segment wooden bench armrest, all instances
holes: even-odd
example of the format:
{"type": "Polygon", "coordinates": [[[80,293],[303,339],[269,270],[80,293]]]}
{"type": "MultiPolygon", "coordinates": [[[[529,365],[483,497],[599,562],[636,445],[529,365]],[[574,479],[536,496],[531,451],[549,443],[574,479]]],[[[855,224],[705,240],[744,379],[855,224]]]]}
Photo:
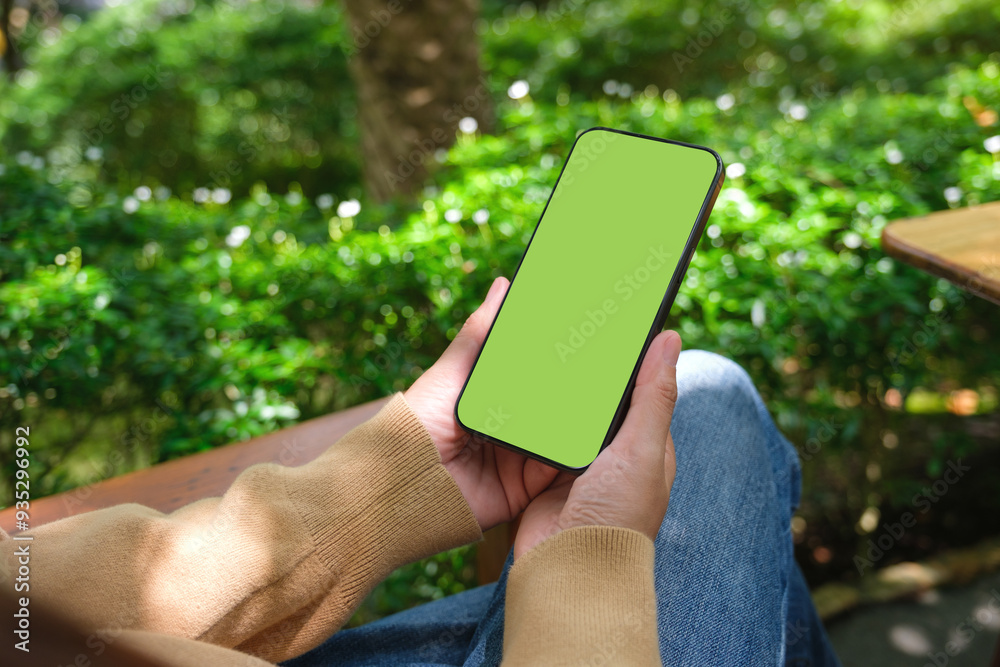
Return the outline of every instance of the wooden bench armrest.
{"type": "MultiPolygon", "coordinates": [[[[30,502],[30,526],[37,526],[81,513],[119,504],[134,502],[168,513],[200,499],[222,495],[242,471],[256,463],[273,462],[288,466],[298,466],[313,460],[350,430],[374,416],[389,401],[387,397],[315,419],[260,437],[173,460],[75,489],[30,502]]],[[[480,583],[495,581],[500,575],[507,553],[513,543],[514,527],[506,524],[487,532],[477,551],[477,577],[480,583]]],[[[10,534],[16,534],[15,507],[0,510],[0,526],[10,534]]]]}
{"type": "MultiPolygon", "coordinates": [[[[70,516],[118,504],[134,502],[168,513],[197,500],[222,495],[242,471],[256,463],[273,462],[288,466],[297,466],[311,461],[353,428],[374,416],[389,399],[384,398],[315,419],[266,435],[166,462],[65,492],[30,501],[30,526],[37,526],[70,516]]],[[[15,522],[15,507],[0,511],[0,526],[11,535],[17,532],[15,522]]]]}

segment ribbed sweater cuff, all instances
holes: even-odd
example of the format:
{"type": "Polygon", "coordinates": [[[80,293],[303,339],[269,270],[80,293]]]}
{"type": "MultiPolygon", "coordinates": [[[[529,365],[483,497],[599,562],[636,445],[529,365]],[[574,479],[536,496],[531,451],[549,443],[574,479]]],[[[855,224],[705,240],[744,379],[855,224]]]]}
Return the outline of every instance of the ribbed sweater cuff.
{"type": "Polygon", "coordinates": [[[473,512],[443,464],[430,435],[399,392],[373,418],[352,430],[316,460],[295,470],[303,472],[288,479],[287,490],[313,536],[319,559],[332,570],[347,596],[365,589],[402,564],[481,539],[482,533],[473,512]]]}
{"type": "Polygon", "coordinates": [[[512,567],[507,584],[504,641],[504,665],[660,665],[653,570],[654,546],[649,538],[634,530],[615,527],[589,526],[569,529],[546,540],[519,558],[512,567]]]}

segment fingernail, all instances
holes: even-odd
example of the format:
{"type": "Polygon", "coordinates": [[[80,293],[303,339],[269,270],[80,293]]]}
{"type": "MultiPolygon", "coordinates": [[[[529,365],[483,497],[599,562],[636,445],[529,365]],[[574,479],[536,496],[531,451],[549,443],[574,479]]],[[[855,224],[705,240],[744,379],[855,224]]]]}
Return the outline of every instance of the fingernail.
{"type": "Polygon", "coordinates": [[[669,366],[674,367],[676,366],[682,346],[682,342],[680,336],[676,332],[670,331],[668,334],[664,352],[664,359],[669,366]]]}

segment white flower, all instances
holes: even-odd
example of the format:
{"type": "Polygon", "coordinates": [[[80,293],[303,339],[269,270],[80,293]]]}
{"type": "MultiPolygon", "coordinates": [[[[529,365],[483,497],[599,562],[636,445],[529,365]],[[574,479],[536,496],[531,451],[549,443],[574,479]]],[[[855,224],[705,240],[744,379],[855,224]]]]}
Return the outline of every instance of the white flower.
{"type": "Polygon", "coordinates": [[[507,93],[510,98],[515,100],[523,98],[529,93],[530,87],[527,81],[523,80],[517,80],[508,89],[507,93]]]}
{"type": "Polygon", "coordinates": [[[766,307],[763,301],[757,298],[752,305],[751,312],[751,322],[754,327],[759,329],[766,323],[766,307]]]}
{"type": "Polygon", "coordinates": [[[861,246],[863,240],[860,234],[853,231],[850,231],[845,234],[842,239],[845,246],[851,249],[855,249],[861,246]]]}
{"type": "Polygon", "coordinates": [[[746,166],[742,163],[737,162],[731,164],[726,167],[726,176],[729,178],[739,178],[743,176],[746,172],[746,166]]]}
{"type": "Polygon", "coordinates": [[[898,164],[902,162],[905,156],[894,141],[890,141],[885,144],[884,149],[886,160],[889,164],[898,164]]]}
{"type": "Polygon", "coordinates": [[[809,112],[807,107],[803,104],[799,103],[791,104],[789,111],[789,115],[795,120],[803,120],[807,117],[809,112]]]}
{"type": "Polygon", "coordinates": [[[337,216],[343,218],[352,218],[360,212],[361,208],[359,201],[355,199],[341,201],[337,208],[337,216]]]}
{"type": "Polygon", "coordinates": [[[474,117],[464,117],[459,122],[458,126],[460,131],[466,134],[473,134],[478,128],[478,123],[474,117]]]}
{"type": "Polygon", "coordinates": [[[250,228],[246,225],[238,225],[232,229],[226,239],[226,244],[231,247],[239,247],[250,235],[250,228]]]}

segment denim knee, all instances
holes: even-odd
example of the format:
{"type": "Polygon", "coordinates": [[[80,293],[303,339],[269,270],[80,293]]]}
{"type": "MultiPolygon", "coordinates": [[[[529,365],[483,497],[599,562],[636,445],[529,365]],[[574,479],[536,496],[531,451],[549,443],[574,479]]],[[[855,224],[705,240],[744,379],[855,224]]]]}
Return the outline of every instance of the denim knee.
{"type": "Polygon", "coordinates": [[[684,351],[678,362],[678,399],[672,427],[680,466],[686,462],[702,469],[722,468],[731,473],[753,476],[761,483],[776,483],[782,495],[787,494],[794,506],[798,504],[799,464],[796,452],[777,430],[750,377],[740,365],[720,355],[698,350],[684,351]]]}
{"type": "Polygon", "coordinates": [[[758,397],[757,391],[747,372],[737,363],[718,354],[701,350],[687,350],[682,353],[677,365],[679,398],[689,394],[698,394],[716,405],[736,405],[749,409],[755,408],[758,397]]]}

